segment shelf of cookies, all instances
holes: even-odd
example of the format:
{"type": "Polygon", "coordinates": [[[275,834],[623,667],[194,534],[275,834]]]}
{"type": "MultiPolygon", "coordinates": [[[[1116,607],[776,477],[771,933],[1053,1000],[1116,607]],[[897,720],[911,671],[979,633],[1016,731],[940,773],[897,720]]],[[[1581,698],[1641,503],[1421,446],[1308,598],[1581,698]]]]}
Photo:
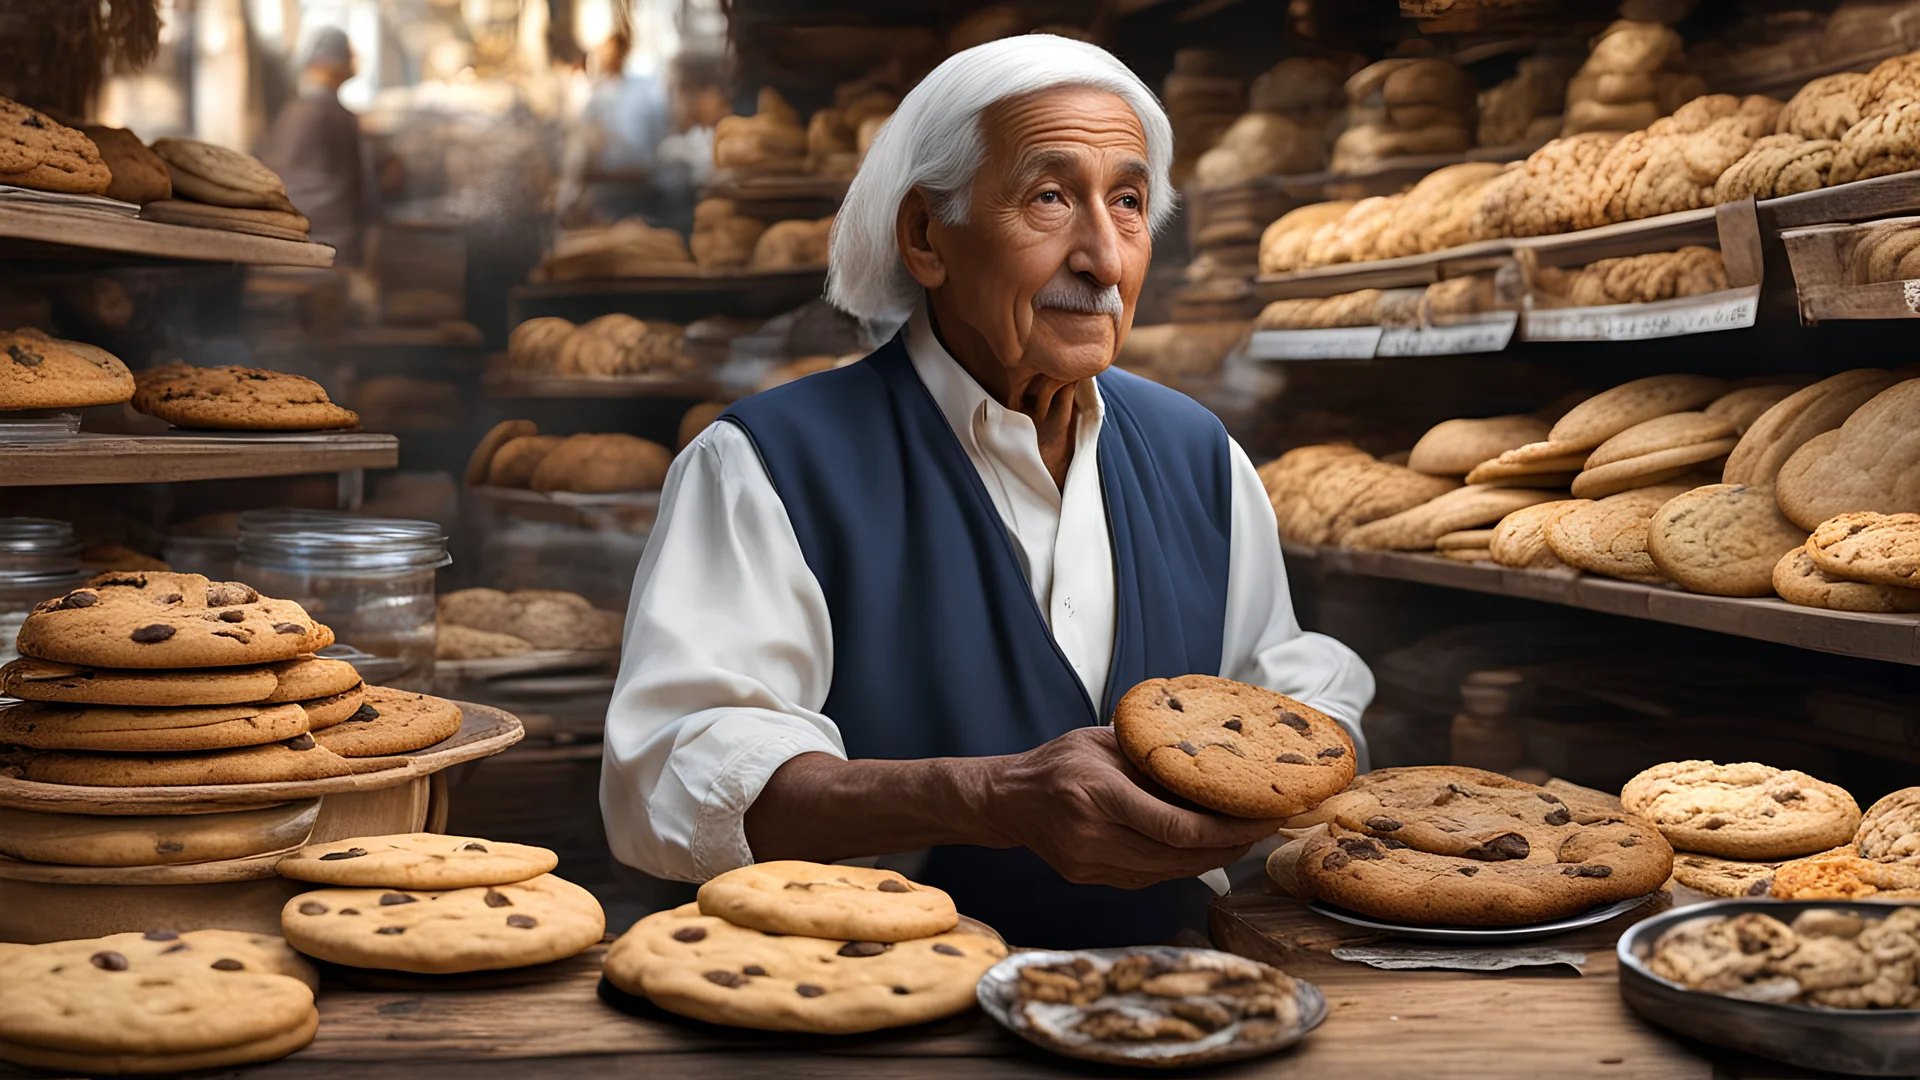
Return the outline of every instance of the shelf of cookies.
{"type": "Polygon", "coordinates": [[[147,436],[76,433],[61,438],[31,442],[0,443],[0,486],[146,483],[302,475],[397,467],[399,440],[391,435],[362,432],[214,433],[200,432],[147,436]]]}
{"type": "Polygon", "coordinates": [[[113,216],[60,212],[41,205],[27,206],[0,202],[0,249],[13,259],[41,259],[67,261],[111,255],[162,259],[312,267],[331,267],[335,253],[333,247],[309,241],[294,241],[216,229],[113,216]]]}

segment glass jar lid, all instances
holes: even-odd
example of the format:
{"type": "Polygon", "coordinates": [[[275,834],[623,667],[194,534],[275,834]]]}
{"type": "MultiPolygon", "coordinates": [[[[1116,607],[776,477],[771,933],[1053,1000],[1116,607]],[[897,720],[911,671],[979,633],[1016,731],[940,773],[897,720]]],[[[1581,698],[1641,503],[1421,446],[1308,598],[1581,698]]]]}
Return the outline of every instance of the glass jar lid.
{"type": "Polygon", "coordinates": [[[79,560],[80,547],[70,523],[56,520],[22,517],[0,518],[0,582],[15,585],[25,585],[45,581],[51,582],[81,574],[84,569],[79,560]]]}
{"type": "Polygon", "coordinates": [[[450,564],[445,533],[437,523],[407,519],[367,517],[344,513],[294,509],[254,510],[241,514],[237,556],[245,563],[275,569],[326,571],[407,571],[433,569],[450,564]]]}

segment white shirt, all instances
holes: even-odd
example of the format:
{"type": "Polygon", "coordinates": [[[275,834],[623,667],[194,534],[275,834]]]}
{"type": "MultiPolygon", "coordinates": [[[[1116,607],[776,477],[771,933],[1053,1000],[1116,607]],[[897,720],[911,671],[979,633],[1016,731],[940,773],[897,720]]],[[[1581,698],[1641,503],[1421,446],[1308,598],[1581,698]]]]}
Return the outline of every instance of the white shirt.
{"type": "MultiPolygon", "coordinates": [[[[600,795],[610,847],[619,860],[659,877],[696,882],[753,862],[742,819],[773,771],[806,751],[847,756],[838,728],[821,712],[833,678],[833,635],[827,604],[752,442],[735,425],[716,422],[677,457],[666,479],[656,524],[635,577],[621,669],[607,718],[600,795]]],[[[1056,487],[1042,459],[1032,419],[994,402],[937,340],[923,311],[917,311],[905,330],[910,360],[982,478],[1060,648],[1096,702],[1103,697],[1113,645],[1116,598],[1111,543],[1096,454],[1105,408],[1093,379],[1078,388],[1074,452],[1063,487],[1056,487]]],[[[1230,550],[1221,675],[1291,695],[1338,719],[1354,737],[1361,769],[1367,764],[1358,720],[1375,691],[1371,673],[1353,652],[1332,638],[1301,631],[1293,613],[1274,514],[1250,459],[1230,440],[1232,487],[1230,550]]]]}

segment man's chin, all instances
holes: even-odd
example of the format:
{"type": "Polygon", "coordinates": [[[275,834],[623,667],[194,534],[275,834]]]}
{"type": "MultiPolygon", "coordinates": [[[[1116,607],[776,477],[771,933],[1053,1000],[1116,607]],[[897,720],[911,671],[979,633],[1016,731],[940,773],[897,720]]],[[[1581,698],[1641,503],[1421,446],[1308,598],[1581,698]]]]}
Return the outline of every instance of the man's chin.
{"type": "Polygon", "coordinates": [[[1117,354],[1116,328],[1111,317],[1049,312],[1037,320],[1026,358],[1030,365],[1065,383],[1097,375],[1112,364],[1117,354]]]}

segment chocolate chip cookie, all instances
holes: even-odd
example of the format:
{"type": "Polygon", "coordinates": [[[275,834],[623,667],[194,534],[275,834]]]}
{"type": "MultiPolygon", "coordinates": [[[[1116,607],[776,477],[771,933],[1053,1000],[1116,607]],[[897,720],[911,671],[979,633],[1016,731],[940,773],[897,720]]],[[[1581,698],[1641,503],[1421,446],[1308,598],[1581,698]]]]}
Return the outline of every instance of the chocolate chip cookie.
{"type": "Polygon", "coordinates": [[[63,193],[102,195],[108,190],[112,177],[96,146],[84,134],[18,102],[0,96],[0,183],[27,188],[63,193]]]}
{"type": "Polygon", "coordinates": [[[106,351],[54,338],[32,327],[0,333],[0,410],[61,409],[126,402],[134,392],[134,378],[122,362],[106,351]]]}
{"type": "Polygon", "coordinates": [[[267,666],[173,671],[101,669],[23,657],[0,667],[0,694],[32,701],[135,706],[176,706],[241,704],[268,700],[276,685],[275,675],[267,666]]]}
{"type": "Polygon", "coordinates": [[[1780,862],[1734,860],[1683,852],[1675,855],[1673,877],[1680,884],[1711,896],[1722,897],[1746,897],[1767,896],[1780,862]]]}
{"type": "Polygon", "coordinates": [[[134,409],[181,427],[238,430],[321,430],[357,427],[359,415],[332,402],[321,385],[301,376],[255,368],[229,366],[204,368],[178,365],[159,374],[141,379],[132,399],[134,409]]]}
{"type": "Polygon", "coordinates": [[[313,736],[304,734],[278,743],[207,752],[166,754],[96,753],[0,748],[0,774],[39,783],[112,787],[197,786],[316,780],[349,775],[353,770],[346,760],[314,742],[313,736]]]}
{"type": "Polygon", "coordinates": [[[321,745],[345,757],[369,757],[412,752],[434,745],[458,733],[462,719],[460,708],[445,699],[382,687],[368,686],[361,706],[346,719],[326,727],[314,736],[321,745]]]}
{"type": "Polygon", "coordinates": [[[1856,849],[1862,857],[1885,861],[1920,858],[1920,787],[1908,787],[1894,792],[1875,802],[1864,814],[1855,835],[1856,849]]]}
{"type": "Polygon", "coordinates": [[[719,875],[702,885],[697,898],[702,913],[768,933],[887,942],[897,942],[948,932],[958,924],[958,914],[949,895],[940,889],[914,883],[892,871],[797,861],[776,861],[745,866],[719,875]]]}
{"type": "Polygon", "coordinates": [[[557,866],[557,854],[545,848],[469,837],[424,833],[354,837],[302,847],[277,863],[277,870],[283,877],[339,886],[444,890],[510,884],[548,873],[557,866]]]}
{"type": "Polygon", "coordinates": [[[1622,807],[1651,821],[1676,849],[1736,859],[1784,859],[1816,853],[1849,841],[1860,821],[1860,812],[1850,793],[1801,772],[1781,770],[1755,762],[1720,765],[1709,761],[1691,760],[1657,765],[1630,779],[1621,792],[1622,807]]]}
{"type": "Polygon", "coordinates": [[[166,753],[225,749],[279,742],[305,734],[310,729],[307,713],[298,705],[237,705],[161,708],[26,703],[0,711],[0,742],[39,749],[166,753]]]}
{"type": "Polygon", "coordinates": [[[264,597],[246,584],[213,581],[196,574],[142,572],[103,574],[63,596],[39,603],[22,625],[16,647],[25,656],[77,665],[138,669],[227,667],[290,659],[311,650],[316,625],[298,603],[264,597]]]}
{"type": "Polygon", "coordinates": [[[1142,682],[1129,690],[1115,709],[1113,724],[1120,748],[1137,767],[1172,792],[1214,810],[1248,818],[1283,817],[1302,812],[1344,788],[1356,773],[1353,741],[1337,721],[1293,699],[1268,690],[1212,676],[1188,675],[1142,682]]]}
{"type": "Polygon", "coordinates": [[[849,1034],[919,1023],[959,1013],[973,1007],[978,978],[1008,953],[1001,942],[963,929],[900,943],[773,935],[735,925],[702,913],[695,903],[641,919],[609,949],[604,975],[614,986],[630,994],[643,995],[663,1009],[712,1023],[767,1030],[849,1034]]]}
{"type": "Polygon", "coordinates": [[[604,913],[589,891],[547,873],[518,883],[440,891],[407,889],[322,889],[292,897],[282,909],[282,926],[288,942],[308,956],[349,966],[430,974],[456,973],[524,967],[574,956],[598,943],[604,931],[604,913]]]}
{"type": "Polygon", "coordinates": [[[363,687],[357,685],[341,693],[295,703],[306,713],[309,723],[309,731],[321,731],[347,721],[357,714],[365,704],[365,692],[363,687]]]}
{"type": "Polygon", "coordinates": [[[1329,834],[1307,841],[1297,866],[1298,880],[1314,898],[1384,920],[1415,925],[1519,926],[1559,918],[1654,891],[1670,878],[1673,850],[1650,823],[1571,792],[1567,797],[1497,774],[1456,766],[1385,769],[1366,774],[1315,810],[1287,822],[1288,828],[1327,823],[1329,834]]]}

